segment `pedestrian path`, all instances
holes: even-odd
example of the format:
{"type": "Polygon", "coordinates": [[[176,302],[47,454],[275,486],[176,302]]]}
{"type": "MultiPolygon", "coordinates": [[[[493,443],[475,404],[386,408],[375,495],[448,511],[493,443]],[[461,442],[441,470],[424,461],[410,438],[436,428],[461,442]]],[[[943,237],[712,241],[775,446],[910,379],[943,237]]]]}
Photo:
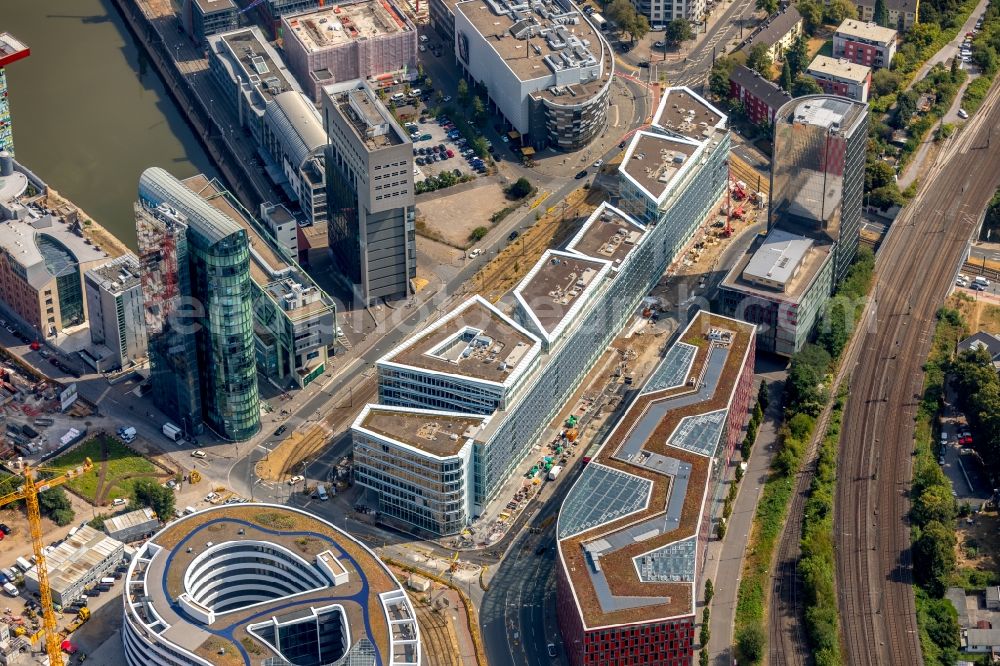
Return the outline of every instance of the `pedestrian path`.
{"type": "MultiPolygon", "coordinates": [[[[712,664],[727,665],[732,663],[733,628],[739,583],[743,566],[743,558],[752,526],[753,517],[770,469],[771,461],[778,449],[777,436],[781,412],[780,402],[783,389],[783,375],[780,381],[774,381],[768,376],[770,400],[765,419],[761,424],[727,527],[725,538],[721,541],[714,539],[708,544],[708,557],[703,578],[712,578],[714,586],[714,596],[711,606],[709,653],[712,664]]],[[[732,471],[740,459],[737,451],[732,471]]],[[[704,598],[702,589],[699,597],[704,598]]]]}

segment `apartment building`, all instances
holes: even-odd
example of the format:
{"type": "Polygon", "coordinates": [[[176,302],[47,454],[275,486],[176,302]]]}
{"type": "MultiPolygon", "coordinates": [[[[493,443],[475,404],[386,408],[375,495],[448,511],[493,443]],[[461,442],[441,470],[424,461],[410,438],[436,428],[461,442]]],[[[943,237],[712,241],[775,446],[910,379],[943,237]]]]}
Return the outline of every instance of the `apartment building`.
{"type": "Polygon", "coordinates": [[[756,72],[743,65],[736,65],[732,70],[729,78],[730,84],[730,99],[739,100],[748,119],[755,124],[773,124],[778,109],[791,99],[791,95],[756,72]]]}
{"type": "MultiPolygon", "coordinates": [[[[919,0],[885,0],[888,13],[888,27],[893,27],[901,33],[908,31],[919,21],[919,0]]],[[[874,20],[875,0],[856,0],[859,19],[865,22],[870,22],[874,20]]]]}
{"type": "Polygon", "coordinates": [[[854,63],[847,60],[817,55],[807,68],[806,74],[814,78],[827,95],[845,97],[858,102],[867,102],[871,84],[871,67],[854,63]]]}
{"type": "Polygon", "coordinates": [[[738,49],[746,53],[757,44],[762,44],[767,48],[767,52],[772,61],[781,61],[784,54],[803,33],[803,20],[801,15],[794,5],[788,5],[769,17],[754,30],[742,43],[738,49]]]}
{"type": "Polygon", "coordinates": [[[890,28],[884,28],[872,22],[867,23],[847,18],[837,29],[833,38],[833,57],[874,68],[889,68],[896,51],[897,30],[890,28]]]}

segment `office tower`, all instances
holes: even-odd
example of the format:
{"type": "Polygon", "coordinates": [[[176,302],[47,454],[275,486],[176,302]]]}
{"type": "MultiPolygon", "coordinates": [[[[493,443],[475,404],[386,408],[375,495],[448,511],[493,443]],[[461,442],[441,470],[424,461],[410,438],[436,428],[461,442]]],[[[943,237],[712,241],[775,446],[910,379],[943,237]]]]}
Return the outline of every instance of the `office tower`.
{"type": "Polygon", "coordinates": [[[253,332],[253,296],[250,273],[250,248],[246,231],[161,168],[149,168],[141,174],[136,215],[143,289],[147,304],[146,317],[155,401],[168,415],[178,420],[187,434],[199,433],[202,421],[226,440],[245,440],[260,430],[259,405],[253,332]]]}
{"type": "Polygon", "coordinates": [[[722,282],[717,303],[722,314],[758,324],[757,349],[791,356],[807,341],[837,285],[845,277],[856,254],[860,233],[862,195],[867,137],[867,105],[840,97],[817,95],[793,99],[780,108],[776,115],[768,234],[757,238],[722,282]]]}
{"type": "Polygon", "coordinates": [[[147,347],[144,300],[142,293],[138,260],[134,255],[126,254],[100,266],[88,270],[84,275],[85,290],[90,322],[91,339],[97,348],[94,357],[100,371],[123,368],[146,357],[147,347]]]}
{"type": "Polygon", "coordinates": [[[837,243],[834,253],[834,283],[843,279],[855,254],[859,240],[867,138],[867,105],[844,98],[824,95],[814,95],[791,100],[778,110],[775,121],[775,134],[771,183],[771,206],[768,221],[769,230],[780,224],[791,231],[799,226],[802,230],[821,233],[837,243]]]}
{"type": "Polygon", "coordinates": [[[359,298],[369,305],[382,298],[404,297],[411,293],[410,280],[416,276],[415,217],[412,142],[368,85],[359,79],[326,86],[323,91],[323,120],[329,139],[326,161],[329,217],[329,245],[344,276],[357,286],[359,298]]]}

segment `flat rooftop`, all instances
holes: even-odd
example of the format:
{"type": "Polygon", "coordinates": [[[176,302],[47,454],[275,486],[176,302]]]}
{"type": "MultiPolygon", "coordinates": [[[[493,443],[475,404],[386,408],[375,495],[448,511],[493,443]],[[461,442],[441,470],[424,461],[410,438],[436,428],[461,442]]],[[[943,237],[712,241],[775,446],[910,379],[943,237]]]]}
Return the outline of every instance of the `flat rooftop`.
{"type": "Polygon", "coordinates": [[[460,376],[497,383],[505,383],[526,370],[540,350],[540,341],[479,296],[470,299],[423,331],[417,333],[379,361],[385,363],[393,363],[422,370],[460,376]]]}
{"type": "Polygon", "coordinates": [[[645,232],[645,228],[623,212],[607,203],[602,203],[584,224],[580,230],[567,246],[568,251],[576,252],[589,257],[596,257],[611,261],[613,270],[618,270],[626,259],[636,247],[645,232]]]}
{"type": "Polygon", "coordinates": [[[514,291],[517,299],[549,336],[554,336],[568,318],[599,284],[609,266],[607,262],[591,259],[568,253],[548,250],[514,291]]]}
{"type": "Polygon", "coordinates": [[[813,240],[775,227],[767,236],[763,243],[751,257],[749,262],[743,271],[743,279],[758,284],[772,283],[776,285],[785,285],[792,280],[813,244],[813,240]]]}
{"type": "Polygon", "coordinates": [[[820,234],[797,234],[793,227],[786,228],[776,227],[765,237],[758,237],[736,263],[721,284],[725,287],[758,294],[770,298],[777,296],[791,300],[797,300],[806,290],[830,256],[832,247],[831,240],[820,234]],[[746,279],[746,271],[752,265],[751,271],[759,273],[770,260],[776,257],[775,250],[788,241],[801,239],[811,243],[799,254],[803,247],[801,243],[796,244],[795,254],[798,261],[797,271],[792,274],[784,284],[784,288],[772,287],[746,279]]]}
{"type": "Polygon", "coordinates": [[[695,590],[704,544],[699,541],[704,505],[710,491],[712,462],[720,453],[732,400],[754,340],[754,325],[700,311],[681,334],[610,435],[566,495],[556,528],[561,563],[574,590],[579,611],[587,629],[623,624],[647,623],[673,617],[694,616],[695,590]]]}
{"type": "Polygon", "coordinates": [[[248,80],[255,83],[267,102],[283,92],[298,89],[291,75],[272,47],[266,41],[258,28],[253,27],[210,37],[210,41],[214,38],[222,39],[231,49],[248,80]]]}
{"type": "Polygon", "coordinates": [[[894,42],[896,37],[897,31],[894,29],[880,26],[874,22],[866,22],[850,19],[845,19],[837,29],[836,34],[841,36],[852,37],[860,39],[877,44],[888,45],[894,42]]]}
{"type": "Polygon", "coordinates": [[[282,18],[292,32],[285,32],[285,39],[291,37],[298,40],[307,52],[311,53],[333,48],[358,41],[377,39],[381,37],[411,31],[411,27],[397,7],[387,0],[364,0],[350,4],[340,4],[282,18]]]}
{"type": "Polygon", "coordinates": [[[238,8],[234,0],[194,0],[202,13],[205,14],[228,10],[235,10],[238,8]]]}
{"type": "Polygon", "coordinates": [[[72,268],[72,261],[83,264],[110,258],[108,254],[76,233],[65,220],[50,213],[42,213],[33,207],[29,209],[29,216],[24,220],[9,220],[0,222],[0,246],[12,260],[24,268],[24,279],[36,289],[48,284],[51,279],[62,275],[72,268]],[[69,249],[68,255],[63,248],[69,249]]]}
{"type": "MultiPolygon", "coordinates": [[[[519,5],[509,0],[468,0],[455,4],[455,11],[463,14],[519,79],[525,81],[554,76],[557,66],[563,79],[572,79],[565,71],[577,68],[591,68],[600,66],[605,55],[602,39],[582,14],[567,3],[568,11],[552,0],[543,0],[537,9],[522,9],[530,5],[519,5]],[[569,24],[561,25],[555,22],[554,17],[560,17],[569,24]],[[500,9],[503,13],[494,12],[494,7],[500,9]]],[[[583,97],[592,95],[603,86],[610,73],[611,66],[604,62],[603,70],[598,76],[570,83],[568,94],[583,97]]]]}
{"type": "Polygon", "coordinates": [[[435,456],[443,457],[456,455],[468,441],[474,439],[488,417],[459,414],[450,414],[419,409],[389,408],[371,404],[356,425],[377,434],[435,456]]]}
{"type": "Polygon", "coordinates": [[[140,285],[140,270],[138,260],[134,255],[126,254],[104,265],[88,270],[87,274],[97,281],[103,288],[112,293],[120,293],[140,285]]]}
{"type": "Polygon", "coordinates": [[[814,76],[831,78],[858,83],[864,82],[871,73],[871,68],[843,59],[834,58],[822,55],[817,55],[807,68],[807,73],[814,76]]]}
{"type": "Polygon", "coordinates": [[[649,132],[638,132],[633,139],[624,158],[620,168],[654,200],[659,201],[672,186],[673,181],[700,146],[676,140],[661,134],[649,132]]]}
{"type": "Polygon", "coordinates": [[[335,107],[355,132],[356,137],[370,152],[376,150],[409,142],[408,134],[404,134],[383,104],[375,97],[371,90],[359,82],[355,85],[349,82],[345,84],[333,84],[325,88],[335,103],[335,107]]]}
{"type": "MultiPolygon", "coordinates": [[[[166,628],[160,638],[213,662],[220,643],[236,656],[240,654],[235,645],[248,641],[256,643],[264,655],[272,652],[247,632],[247,626],[277,616],[282,618],[335,604],[342,606],[353,644],[366,637],[374,645],[382,663],[389,663],[393,631],[387,624],[380,595],[400,590],[400,586],[382,562],[370,551],[348,535],[327,522],[305,512],[282,506],[251,503],[214,507],[172,522],[148,541],[147,559],[138,559],[130,573],[125,603],[139,603],[143,594],[166,628]],[[276,546],[304,561],[325,586],[303,585],[312,589],[292,597],[287,595],[223,612],[210,624],[197,621],[180,611],[179,598],[186,593],[185,575],[196,558],[211,546],[256,540],[276,546]],[[336,559],[335,568],[347,573],[347,581],[333,586],[321,572],[319,556],[327,551],[336,559]]],[[[253,657],[245,652],[234,663],[257,664],[262,657],[253,657]]]]}
{"type": "Polygon", "coordinates": [[[653,119],[653,124],[699,142],[709,139],[714,132],[715,128],[724,126],[727,117],[704,99],[686,87],[674,87],[666,90],[653,119]]]}
{"type": "MultiPolygon", "coordinates": [[[[63,593],[90,574],[92,570],[123,549],[124,544],[85,524],[73,535],[68,537],[60,545],[48,550],[45,555],[49,583],[54,590],[63,593]]],[[[32,567],[27,575],[37,582],[37,567],[32,567]]]]}

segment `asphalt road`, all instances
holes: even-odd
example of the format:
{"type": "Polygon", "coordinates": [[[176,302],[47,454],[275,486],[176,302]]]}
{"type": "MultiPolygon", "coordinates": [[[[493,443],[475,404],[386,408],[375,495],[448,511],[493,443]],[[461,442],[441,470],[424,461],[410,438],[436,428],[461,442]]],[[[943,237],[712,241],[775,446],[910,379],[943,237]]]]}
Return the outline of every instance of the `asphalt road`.
{"type": "Polygon", "coordinates": [[[555,534],[558,511],[566,494],[575,482],[583,468],[576,464],[571,471],[572,477],[565,479],[557,491],[543,507],[532,522],[531,526],[539,526],[548,521],[547,526],[538,534],[527,532],[517,541],[492,578],[480,609],[480,627],[491,666],[544,666],[567,663],[556,623],[556,569],[558,565],[555,534]],[[557,659],[548,658],[547,646],[550,642],[557,646],[557,659]]]}

